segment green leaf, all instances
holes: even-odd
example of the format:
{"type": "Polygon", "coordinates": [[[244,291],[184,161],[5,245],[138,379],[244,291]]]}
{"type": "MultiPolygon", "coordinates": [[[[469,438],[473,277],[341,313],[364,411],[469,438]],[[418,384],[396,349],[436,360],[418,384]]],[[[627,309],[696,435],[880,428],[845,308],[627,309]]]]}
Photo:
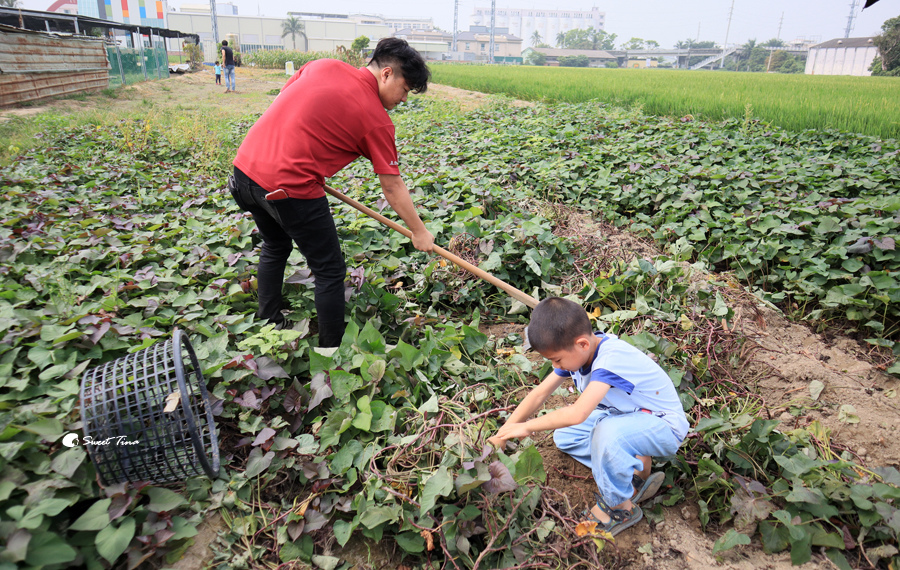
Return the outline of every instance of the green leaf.
{"type": "Polygon", "coordinates": [[[396,535],[395,539],[398,545],[405,551],[411,553],[420,553],[425,551],[425,541],[423,537],[417,533],[411,532],[406,532],[396,535]]]}
{"type": "Polygon", "coordinates": [[[748,545],[751,541],[750,537],[744,534],[738,532],[733,529],[729,529],[722,537],[715,541],[712,551],[713,554],[726,551],[739,545],[748,545]]]}
{"type": "Polygon", "coordinates": [[[767,521],[764,521],[759,524],[759,530],[763,547],[766,553],[774,553],[781,552],[789,546],[790,536],[788,529],[783,526],[779,526],[767,521]]]}
{"type": "Polygon", "coordinates": [[[275,452],[269,451],[263,455],[263,450],[259,447],[255,447],[249,455],[246,469],[243,475],[248,478],[253,478],[265,471],[270,465],[275,456],[275,452]]]}
{"type": "Polygon", "coordinates": [[[146,493],[150,498],[150,502],[147,507],[151,512],[166,512],[174,510],[183,504],[187,502],[184,497],[170,490],[159,487],[148,487],[146,493]]]}
{"type": "Polygon", "coordinates": [[[459,474],[455,481],[456,491],[458,495],[463,495],[468,492],[481,486],[485,483],[491,480],[491,475],[486,465],[478,461],[476,468],[477,473],[474,477],[468,473],[464,472],[459,474]]]}
{"type": "Polygon", "coordinates": [[[340,559],[336,557],[323,555],[315,555],[315,554],[311,556],[312,562],[319,568],[323,570],[335,570],[340,563],[340,559]]]}
{"type": "Polygon", "coordinates": [[[73,547],[66,543],[62,537],[52,532],[39,532],[34,534],[28,544],[28,550],[25,559],[26,563],[36,567],[60,564],[64,564],[74,561],[78,554],[73,547]]]}
{"type": "Polygon", "coordinates": [[[330,372],[331,383],[331,387],[336,398],[341,401],[347,401],[351,393],[364,386],[363,379],[358,375],[343,371],[338,370],[330,372]]]}
{"type": "Polygon", "coordinates": [[[524,449],[516,462],[515,469],[515,481],[520,484],[536,481],[543,484],[546,480],[546,474],[544,470],[543,461],[540,453],[535,446],[530,446],[524,449]]]}
{"type": "Polygon", "coordinates": [[[111,564],[115,562],[125,551],[133,538],[135,533],[136,524],[134,518],[128,517],[122,520],[118,527],[111,525],[99,531],[95,539],[95,543],[98,553],[111,564]]]}
{"type": "Polygon", "coordinates": [[[356,523],[353,523],[342,520],[336,520],[333,525],[333,532],[338,544],[342,547],[346,545],[353,531],[356,527],[356,523]]]}
{"type": "Polygon", "coordinates": [[[855,424],[860,422],[860,419],[856,412],[855,407],[850,404],[845,404],[840,407],[838,417],[839,421],[850,424],[855,424]]]}
{"type": "Polygon", "coordinates": [[[452,491],[454,487],[454,481],[446,466],[442,466],[428,478],[419,497],[420,509],[419,517],[423,517],[434,508],[437,498],[441,496],[448,496],[452,491]]]}
{"type": "Polygon", "coordinates": [[[438,399],[437,395],[432,395],[429,399],[418,408],[418,412],[422,414],[430,413],[435,413],[439,412],[438,399]]]}
{"type": "Polygon", "coordinates": [[[359,523],[370,529],[386,522],[394,522],[399,519],[401,506],[397,505],[392,506],[376,506],[367,508],[359,517],[359,523]]]}
{"type": "Polygon", "coordinates": [[[110,519],[108,510],[112,500],[108,498],[96,501],[70,526],[70,530],[83,531],[98,531],[110,525],[110,519]]]}

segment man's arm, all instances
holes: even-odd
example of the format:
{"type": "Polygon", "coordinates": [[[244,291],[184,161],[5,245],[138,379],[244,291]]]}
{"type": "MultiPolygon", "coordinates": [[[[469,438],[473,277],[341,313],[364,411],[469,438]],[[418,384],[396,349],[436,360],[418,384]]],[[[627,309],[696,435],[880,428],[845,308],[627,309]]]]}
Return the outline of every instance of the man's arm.
{"type": "Polygon", "coordinates": [[[433,248],[434,237],[427,229],[418,214],[405,183],[399,175],[391,175],[379,174],[379,178],[385,198],[393,209],[406,224],[412,233],[412,241],[415,248],[427,252],[431,252],[433,248]]]}
{"type": "MultiPolygon", "coordinates": [[[[488,441],[498,438],[503,441],[512,438],[521,438],[530,436],[537,431],[553,430],[580,424],[586,420],[603,399],[611,386],[602,382],[592,381],[573,404],[555,410],[542,416],[525,421],[530,415],[517,416],[515,412],[498,432],[496,436],[488,441]]],[[[541,388],[556,373],[552,373],[535,391],[541,388]]],[[[559,386],[558,382],[543,399],[541,403],[559,386]]]]}

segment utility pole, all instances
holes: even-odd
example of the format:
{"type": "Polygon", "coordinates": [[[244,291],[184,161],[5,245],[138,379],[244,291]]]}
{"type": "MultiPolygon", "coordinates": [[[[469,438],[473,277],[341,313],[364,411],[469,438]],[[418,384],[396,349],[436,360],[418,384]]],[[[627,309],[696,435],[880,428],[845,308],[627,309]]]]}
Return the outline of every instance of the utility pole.
{"type": "Polygon", "coordinates": [[[852,0],[850,7],[850,13],[849,13],[847,26],[845,32],[845,38],[849,38],[851,32],[853,28],[853,23],[855,16],[855,11],[858,4],[857,0],[852,0]]]}
{"type": "MultiPolygon", "coordinates": [[[[766,72],[769,73],[770,69],[772,58],[774,52],[771,48],[773,46],[770,46],[770,54],[768,59],[766,72]]],[[[779,24],[778,31],[776,38],[778,40],[780,40],[780,36],[783,22],[784,12],[782,12],[781,19],[779,24]]]]}
{"type": "Polygon", "coordinates": [[[491,5],[491,12],[490,35],[490,41],[489,46],[490,52],[488,62],[493,65],[494,61],[495,39],[495,26],[496,4],[496,0],[492,0],[491,5]]]}
{"type": "Polygon", "coordinates": [[[700,32],[701,26],[701,22],[698,22],[698,26],[697,35],[695,41],[695,42],[699,42],[700,32]]]}
{"type": "Polygon", "coordinates": [[[218,28],[217,23],[216,0],[210,0],[210,6],[212,27],[212,31],[213,39],[215,44],[214,49],[215,50],[219,42],[218,28]]]}
{"type": "Polygon", "coordinates": [[[452,51],[456,52],[458,48],[457,46],[458,24],[458,18],[459,0],[455,0],[454,5],[454,17],[453,32],[452,51]]]}
{"type": "Polygon", "coordinates": [[[725,64],[727,47],[728,45],[728,38],[730,31],[730,27],[732,19],[735,0],[732,0],[731,7],[729,13],[728,22],[727,26],[726,31],[725,41],[723,46],[722,59],[720,66],[720,69],[724,68],[725,64]]]}

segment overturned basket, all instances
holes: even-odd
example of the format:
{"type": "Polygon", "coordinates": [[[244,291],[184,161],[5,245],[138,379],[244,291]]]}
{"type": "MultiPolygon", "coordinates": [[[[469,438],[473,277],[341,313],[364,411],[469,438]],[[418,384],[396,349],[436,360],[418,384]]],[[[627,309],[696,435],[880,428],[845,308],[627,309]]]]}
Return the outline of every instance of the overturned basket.
{"type": "Polygon", "coordinates": [[[186,336],[176,328],[171,339],[87,371],[81,380],[81,412],[85,445],[103,485],[142,481],[163,483],[205,474],[214,479],[219,472],[219,451],[210,400],[195,353],[186,336]]]}

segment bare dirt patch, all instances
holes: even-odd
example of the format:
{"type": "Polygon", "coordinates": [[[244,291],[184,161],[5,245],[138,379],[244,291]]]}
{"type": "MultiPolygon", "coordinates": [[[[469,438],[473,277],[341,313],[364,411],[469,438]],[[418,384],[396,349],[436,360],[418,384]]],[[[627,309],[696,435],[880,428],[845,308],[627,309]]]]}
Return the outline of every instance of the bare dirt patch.
{"type": "MultiPolygon", "coordinates": [[[[759,347],[737,380],[754,386],[764,399],[766,417],[782,419],[782,432],[818,421],[830,431],[834,447],[846,449],[866,466],[897,466],[900,461],[900,440],[897,421],[900,403],[895,395],[900,381],[883,372],[883,365],[869,347],[841,334],[815,334],[806,325],[793,323],[740,288],[730,298],[739,317],[736,333],[759,347]],[[840,406],[853,405],[859,423],[849,423],[841,419],[840,406]],[[809,385],[818,380],[825,388],[814,401],[809,385]]],[[[711,554],[717,534],[703,531],[694,502],[689,499],[673,507],[662,507],[663,522],[654,522],[648,517],[616,538],[618,561],[627,568],[674,570],[695,570],[718,568],[733,570],[769,569],[786,570],[792,567],[788,553],[766,554],[757,540],[719,555],[711,554]]],[[[662,253],[653,243],[606,224],[598,223],[568,207],[556,206],[556,233],[578,242],[578,250],[593,261],[583,267],[608,267],[608,259],[652,258],[662,253]]],[[[573,511],[566,515],[577,517],[591,505],[596,488],[590,470],[557,449],[549,432],[536,438],[548,478],[546,483],[566,497],[573,511]]],[[[483,325],[481,330],[495,338],[524,333],[524,324],[483,325]]],[[[576,395],[553,396],[544,407],[553,410],[575,401],[576,395]]],[[[798,568],[807,569],[822,567],[815,560],[798,568]]],[[[540,357],[529,351],[528,358],[537,365],[540,357]]],[[[707,280],[710,276],[696,275],[694,279],[707,280]]],[[[516,400],[524,396],[524,391],[517,392],[516,400]]]]}

